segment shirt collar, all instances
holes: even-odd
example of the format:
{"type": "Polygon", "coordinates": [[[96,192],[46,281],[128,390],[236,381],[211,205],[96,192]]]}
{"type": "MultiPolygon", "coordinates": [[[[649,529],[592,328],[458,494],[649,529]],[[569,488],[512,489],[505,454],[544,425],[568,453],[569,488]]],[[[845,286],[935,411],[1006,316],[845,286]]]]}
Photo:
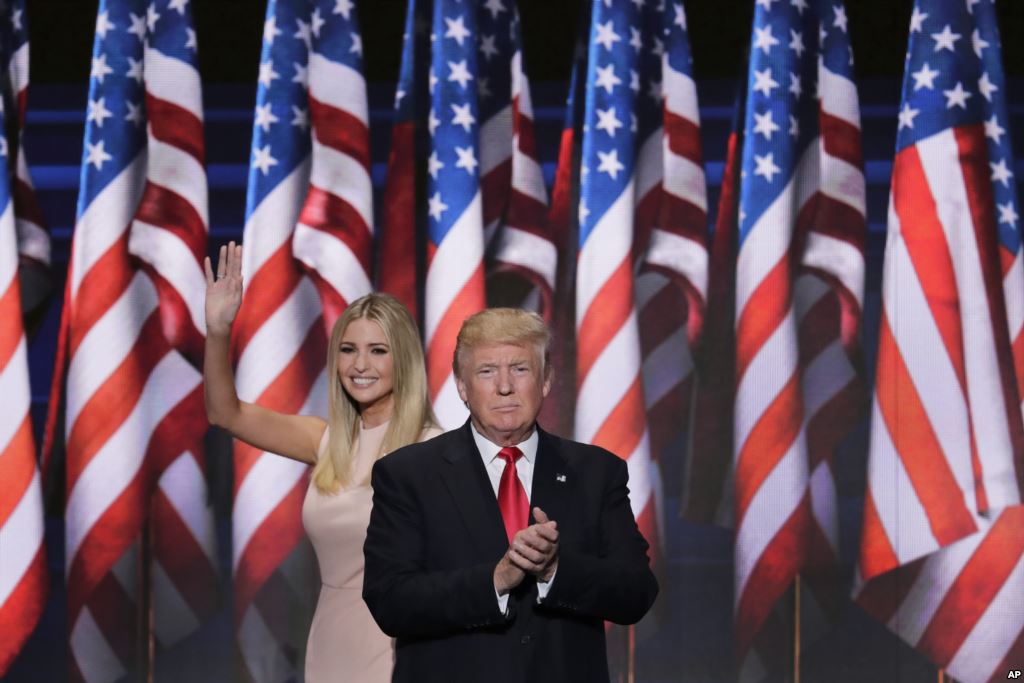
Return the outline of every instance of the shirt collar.
{"type": "MultiPolygon", "coordinates": [[[[474,424],[470,421],[471,432],[477,447],[485,464],[492,462],[497,456],[503,446],[495,444],[485,437],[476,429],[474,424]]],[[[534,463],[539,442],[538,430],[536,424],[529,437],[524,441],[516,445],[522,452],[524,457],[531,465],[534,463]]]]}

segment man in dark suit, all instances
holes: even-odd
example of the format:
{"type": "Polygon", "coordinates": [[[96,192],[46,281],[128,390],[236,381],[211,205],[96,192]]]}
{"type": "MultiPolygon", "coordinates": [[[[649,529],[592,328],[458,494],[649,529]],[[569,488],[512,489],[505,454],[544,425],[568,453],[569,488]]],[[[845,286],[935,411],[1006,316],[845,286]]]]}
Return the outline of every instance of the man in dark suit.
{"type": "Polygon", "coordinates": [[[607,682],[604,620],[627,625],[638,621],[653,603],[659,587],[649,566],[646,543],[636,525],[629,503],[626,462],[601,448],[565,440],[542,431],[535,420],[550,386],[551,369],[547,361],[549,332],[539,315],[515,309],[489,309],[466,320],[459,334],[454,364],[458,392],[472,415],[465,425],[431,440],[399,449],[377,462],[372,473],[373,506],[365,547],[364,600],[383,631],[397,639],[394,681],[607,682]]]}

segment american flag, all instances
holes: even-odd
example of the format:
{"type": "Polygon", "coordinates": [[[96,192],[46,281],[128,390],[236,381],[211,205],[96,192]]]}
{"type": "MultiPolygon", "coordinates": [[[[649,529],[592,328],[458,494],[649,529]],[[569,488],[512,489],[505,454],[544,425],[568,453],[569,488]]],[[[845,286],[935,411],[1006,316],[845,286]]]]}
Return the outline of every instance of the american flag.
{"type": "Polygon", "coordinates": [[[642,360],[633,281],[635,239],[638,226],[635,217],[647,194],[655,190],[662,174],[660,164],[661,136],[654,133],[662,123],[661,67],[664,43],[661,37],[665,10],[650,3],[644,6],[623,0],[614,3],[594,2],[592,8],[581,155],[578,252],[576,279],[576,388],[575,435],[578,440],[602,446],[628,462],[631,508],[656,558],[660,547],[655,497],[658,486],[657,469],[651,458],[642,379],[642,360]],[[644,154],[652,147],[659,153],[652,163],[644,154]]]}
{"type": "Polygon", "coordinates": [[[206,198],[199,77],[195,65],[196,44],[187,0],[151,3],[105,0],[99,6],[93,54],[77,218],[64,305],[66,372],[66,563],[72,679],[92,682],[116,680],[140,662],[134,630],[140,596],[139,551],[150,557],[155,640],[168,647],[194,630],[215,606],[216,580],[214,537],[202,470],[202,439],[206,430],[200,372],[185,358],[203,332],[200,259],[206,247],[206,198]],[[139,545],[148,518],[150,533],[148,548],[139,545]]]}
{"type": "Polygon", "coordinates": [[[415,320],[419,320],[422,275],[418,257],[419,207],[417,192],[417,159],[421,158],[421,135],[416,122],[423,118],[420,108],[426,109],[427,87],[426,79],[417,77],[420,65],[428,63],[430,44],[419,36],[426,33],[426,3],[409,0],[407,7],[400,71],[394,99],[394,119],[384,195],[388,198],[383,208],[383,215],[378,244],[377,288],[396,296],[411,312],[415,320]]]}
{"type": "Polygon", "coordinates": [[[429,78],[431,101],[428,123],[431,139],[427,181],[428,221],[427,270],[425,288],[424,327],[429,395],[442,428],[455,428],[469,415],[457,393],[452,372],[452,360],[457,333],[464,319],[485,307],[483,205],[481,193],[481,115],[478,103],[478,32],[476,7],[453,0],[435,0],[433,8],[431,61],[429,78]]]}
{"type": "Polygon", "coordinates": [[[838,546],[836,498],[831,462],[834,449],[858,418],[857,337],[863,293],[865,218],[859,115],[845,11],[841,2],[824,1],[783,4],[759,0],[755,9],[748,82],[742,101],[742,131],[731,140],[722,205],[712,253],[711,307],[717,308],[725,296],[735,304],[735,327],[717,318],[709,324],[702,357],[709,358],[735,348],[735,362],[710,365],[697,400],[698,427],[689,472],[687,511],[709,519],[731,498],[736,529],[735,568],[736,645],[746,674],[771,663],[747,655],[766,631],[773,610],[799,573],[807,577],[813,598],[824,608],[836,606],[838,546]],[[735,388],[732,410],[722,411],[732,419],[733,465],[730,472],[710,461],[708,455],[721,454],[714,437],[730,431],[707,410],[727,399],[715,381],[735,388]],[[735,257],[735,281],[724,283],[720,276],[732,274],[735,257]]]}
{"type": "MultiPolygon", "coordinates": [[[[0,544],[3,568],[0,572],[0,620],[4,625],[5,634],[0,644],[0,678],[4,675],[37,623],[43,610],[48,582],[45,559],[43,505],[29,410],[31,398],[26,342],[22,322],[15,213],[7,174],[0,174],[0,319],[5,321],[0,338],[0,395],[4,396],[4,409],[0,419],[0,544]]],[[[4,107],[0,101],[0,163],[5,163],[11,150],[4,133],[4,107]]]]}
{"type": "Polygon", "coordinates": [[[2,95],[4,108],[14,120],[16,133],[9,142],[10,146],[5,163],[12,173],[10,193],[13,204],[17,235],[17,252],[21,259],[22,310],[27,314],[38,308],[45,300],[50,288],[48,273],[50,262],[50,237],[45,225],[44,216],[36,198],[26,159],[23,137],[27,112],[29,77],[29,49],[27,16],[25,12],[25,0],[8,0],[0,4],[0,47],[3,71],[6,77],[2,95]]]}
{"type": "Polygon", "coordinates": [[[696,87],[693,78],[685,11],[681,3],[674,3],[666,8],[661,25],[653,25],[649,36],[631,26],[631,42],[650,45],[655,58],[660,52],[660,62],[652,60],[642,64],[653,71],[648,78],[655,93],[658,87],[663,95],[663,110],[660,119],[645,115],[640,132],[642,142],[638,165],[638,203],[635,211],[638,270],[636,293],[642,349],[644,394],[654,461],[662,458],[668,448],[680,448],[693,390],[693,364],[691,349],[703,325],[708,270],[706,181],[703,169],[696,87]]]}
{"type": "Polygon", "coordinates": [[[487,0],[478,10],[478,73],[477,89],[481,120],[480,139],[483,214],[491,303],[530,307],[551,319],[558,257],[557,248],[546,226],[547,194],[537,155],[530,90],[523,63],[522,41],[517,7],[513,0],[487,0]]]}
{"type": "MultiPolygon", "coordinates": [[[[326,332],[317,289],[292,251],[293,237],[309,186],[312,145],[306,75],[309,69],[312,4],[306,0],[270,0],[266,10],[248,182],[243,260],[244,298],[232,335],[237,358],[236,381],[240,399],[286,413],[326,415],[326,332]]],[[[301,612],[312,576],[306,570],[312,556],[301,525],[301,507],[308,480],[309,467],[236,441],[233,522],[233,564],[239,653],[246,681],[274,682],[292,679],[302,667],[296,656],[303,644],[287,626],[290,613],[301,612]]],[[[325,15],[339,25],[344,17],[325,15]]],[[[321,23],[319,32],[333,30],[321,23]]]]}
{"type": "MultiPolygon", "coordinates": [[[[913,10],[893,173],[883,281],[883,302],[865,505],[856,599],[865,609],[939,666],[967,683],[1001,679],[1008,665],[1024,657],[1024,529],[1021,504],[1022,426],[1003,286],[1019,249],[1018,203],[1013,191],[1010,149],[994,7],[988,0],[974,0],[965,4],[918,0],[913,10]]],[[[1006,300],[1017,318],[1020,292],[1012,291],[1006,300]]]]}
{"type": "MultiPolygon", "coordinates": [[[[307,268],[317,285],[324,310],[324,322],[329,330],[348,303],[371,291],[371,266],[373,242],[373,215],[366,85],[362,73],[362,42],[353,0],[316,0],[307,23],[302,24],[298,32],[309,50],[307,72],[309,91],[309,111],[313,134],[309,191],[292,238],[294,254],[307,268]]],[[[264,81],[275,79],[273,70],[260,73],[264,81]]]]}

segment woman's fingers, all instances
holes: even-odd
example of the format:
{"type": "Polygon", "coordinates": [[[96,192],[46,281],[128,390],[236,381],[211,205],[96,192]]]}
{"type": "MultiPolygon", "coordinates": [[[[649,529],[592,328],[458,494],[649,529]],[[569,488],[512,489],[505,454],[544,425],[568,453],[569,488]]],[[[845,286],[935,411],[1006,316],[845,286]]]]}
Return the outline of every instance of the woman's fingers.
{"type": "Polygon", "coordinates": [[[217,273],[218,280],[224,278],[227,272],[227,252],[228,254],[227,246],[222,245],[219,251],[217,273]]]}
{"type": "Polygon", "coordinates": [[[215,281],[210,258],[209,256],[205,256],[203,262],[207,285],[213,285],[215,281]]]}
{"type": "Polygon", "coordinates": [[[234,245],[234,260],[232,274],[240,279],[242,274],[242,244],[234,245]]]}

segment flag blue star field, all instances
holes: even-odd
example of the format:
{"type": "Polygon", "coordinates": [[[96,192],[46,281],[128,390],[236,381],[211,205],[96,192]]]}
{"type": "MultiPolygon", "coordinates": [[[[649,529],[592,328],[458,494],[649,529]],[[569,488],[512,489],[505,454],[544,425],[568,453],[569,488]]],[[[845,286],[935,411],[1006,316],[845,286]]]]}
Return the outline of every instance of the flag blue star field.
{"type": "Polygon", "coordinates": [[[104,0],[99,8],[92,61],[78,207],[64,310],[58,368],[62,372],[66,353],[66,553],[72,680],[107,681],[121,677],[142,661],[134,637],[124,635],[139,613],[138,538],[147,519],[153,530],[153,599],[155,640],[169,648],[195,630],[216,606],[216,554],[202,466],[202,439],[206,431],[201,376],[187,355],[201,349],[205,327],[202,311],[204,285],[200,262],[206,251],[206,200],[201,97],[196,60],[196,41],[187,0],[144,2],[104,0]]]}
{"type": "MultiPolygon", "coordinates": [[[[313,3],[308,0],[272,0],[267,4],[257,87],[247,193],[243,261],[244,297],[232,331],[237,356],[236,381],[240,399],[280,412],[327,415],[325,381],[326,337],[320,299],[315,285],[293,253],[293,236],[309,187],[312,147],[308,89],[313,3]]],[[[283,636],[272,625],[279,622],[282,614],[307,613],[309,598],[291,587],[306,584],[313,578],[300,570],[312,561],[301,522],[301,504],[307,485],[308,467],[236,440],[234,447],[235,483],[232,514],[235,623],[242,670],[248,680],[266,683],[294,678],[302,668],[300,643],[283,636]]]]}
{"type": "Polygon", "coordinates": [[[32,311],[44,302],[50,289],[48,270],[50,263],[50,237],[45,225],[45,220],[34,191],[27,161],[23,135],[26,121],[29,79],[29,50],[27,17],[25,13],[25,0],[9,0],[0,9],[0,71],[8,76],[4,81],[5,91],[0,94],[8,119],[13,119],[15,134],[11,135],[6,163],[11,175],[10,188],[14,209],[17,234],[17,249],[21,259],[21,293],[24,313],[32,311]]]}
{"type": "Polygon", "coordinates": [[[433,10],[430,79],[431,108],[428,117],[428,126],[431,137],[427,184],[428,222],[427,272],[425,290],[424,328],[429,394],[441,426],[451,429],[464,421],[467,411],[457,394],[451,365],[458,329],[465,318],[485,307],[483,260],[484,248],[483,215],[480,181],[480,111],[478,105],[478,81],[477,14],[473,5],[452,0],[435,0],[433,10]]]}
{"type": "Polygon", "coordinates": [[[998,680],[1024,656],[1024,630],[1018,605],[1024,597],[1024,513],[1020,467],[1024,441],[1020,402],[1021,370],[1014,353],[1020,349],[1024,283],[1005,94],[993,3],[988,0],[955,3],[919,0],[913,9],[893,172],[883,281],[881,326],[856,601],[938,666],[966,683],[998,680]]]}

